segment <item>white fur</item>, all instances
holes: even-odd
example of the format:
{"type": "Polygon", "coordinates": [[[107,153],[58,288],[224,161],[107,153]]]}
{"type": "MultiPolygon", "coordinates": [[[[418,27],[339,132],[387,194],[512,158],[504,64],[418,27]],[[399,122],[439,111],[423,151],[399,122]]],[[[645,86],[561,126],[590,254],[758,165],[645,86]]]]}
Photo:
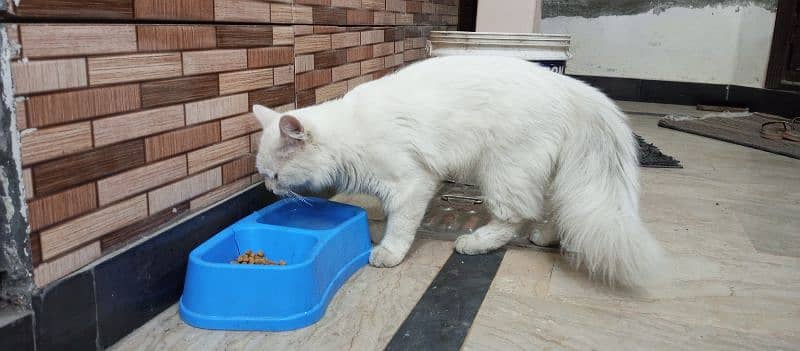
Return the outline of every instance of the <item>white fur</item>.
{"type": "MultiPolygon", "coordinates": [[[[563,249],[567,251],[594,276],[613,284],[639,285],[661,258],[661,249],[643,225],[638,214],[638,168],[636,144],[625,117],[610,99],[592,87],[524,61],[510,58],[456,56],[429,59],[378,80],[362,84],[339,100],[280,114],[258,105],[253,109],[265,127],[256,166],[265,177],[267,187],[281,195],[298,186],[337,186],[340,191],[373,194],[381,199],[389,220],[383,241],[373,249],[370,261],[374,266],[389,267],[399,264],[407,253],[426,208],[440,181],[448,177],[477,183],[483,190],[485,202],[494,219],[475,233],[457,238],[456,251],[469,254],[485,253],[509,242],[525,221],[544,219],[544,192],[550,186],[555,227],[563,249]],[[302,142],[287,146],[276,122],[284,115],[296,116],[306,130],[302,142]]],[[[543,243],[554,238],[542,238],[543,243]]]]}

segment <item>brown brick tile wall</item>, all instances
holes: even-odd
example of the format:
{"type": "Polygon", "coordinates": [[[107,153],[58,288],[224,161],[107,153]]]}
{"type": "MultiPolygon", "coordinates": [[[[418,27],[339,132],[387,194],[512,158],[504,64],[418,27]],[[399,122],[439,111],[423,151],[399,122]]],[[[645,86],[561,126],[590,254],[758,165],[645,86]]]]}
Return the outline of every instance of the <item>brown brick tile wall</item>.
{"type": "Polygon", "coordinates": [[[95,0],[90,7],[77,0],[26,0],[11,10],[10,22],[15,15],[43,19],[37,23],[3,24],[10,40],[21,47],[10,55],[17,124],[21,132],[23,173],[30,225],[35,281],[40,287],[89,263],[103,255],[190,212],[205,208],[259,181],[252,154],[257,151],[261,126],[249,111],[252,104],[263,104],[282,112],[335,99],[362,83],[378,78],[406,64],[425,57],[425,38],[432,29],[446,29],[445,23],[455,23],[456,1],[334,0],[95,0]],[[87,18],[98,23],[80,23],[87,18]],[[58,19],[54,25],[44,19],[58,19]]]}

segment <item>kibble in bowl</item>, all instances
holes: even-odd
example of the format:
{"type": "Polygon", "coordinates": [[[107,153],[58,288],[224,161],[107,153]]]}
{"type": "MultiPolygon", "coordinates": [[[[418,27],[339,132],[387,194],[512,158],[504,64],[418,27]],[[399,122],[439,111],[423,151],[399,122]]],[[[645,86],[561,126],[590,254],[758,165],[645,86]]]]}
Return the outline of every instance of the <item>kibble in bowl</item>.
{"type": "Polygon", "coordinates": [[[252,250],[248,250],[243,253],[229,263],[234,264],[245,264],[268,265],[278,265],[282,266],[287,264],[284,260],[274,261],[271,260],[265,256],[263,250],[260,250],[254,253],[252,250]]]}

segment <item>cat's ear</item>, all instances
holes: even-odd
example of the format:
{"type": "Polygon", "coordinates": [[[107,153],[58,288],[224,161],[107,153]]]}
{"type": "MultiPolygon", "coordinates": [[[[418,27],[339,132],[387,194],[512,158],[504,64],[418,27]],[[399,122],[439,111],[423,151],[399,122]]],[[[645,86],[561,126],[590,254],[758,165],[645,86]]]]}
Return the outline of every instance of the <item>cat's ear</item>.
{"type": "Polygon", "coordinates": [[[292,116],[288,115],[283,115],[280,119],[279,125],[281,136],[289,139],[295,141],[304,141],[307,135],[305,129],[300,121],[296,118],[292,116]]]}
{"type": "Polygon", "coordinates": [[[253,112],[256,117],[261,124],[263,128],[267,128],[274,119],[280,116],[279,113],[271,109],[261,105],[256,104],[252,106],[253,112]]]}

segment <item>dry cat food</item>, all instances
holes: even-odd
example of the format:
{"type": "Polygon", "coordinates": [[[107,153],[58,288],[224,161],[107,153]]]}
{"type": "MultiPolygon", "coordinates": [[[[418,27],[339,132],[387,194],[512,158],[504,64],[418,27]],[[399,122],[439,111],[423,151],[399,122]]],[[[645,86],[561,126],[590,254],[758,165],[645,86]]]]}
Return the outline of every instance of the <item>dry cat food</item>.
{"type": "Polygon", "coordinates": [[[252,250],[248,250],[236,258],[236,260],[231,260],[231,264],[249,264],[272,265],[286,265],[286,262],[283,260],[277,261],[273,261],[266,257],[265,256],[263,250],[259,250],[258,252],[253,252],[252,250]]]}

